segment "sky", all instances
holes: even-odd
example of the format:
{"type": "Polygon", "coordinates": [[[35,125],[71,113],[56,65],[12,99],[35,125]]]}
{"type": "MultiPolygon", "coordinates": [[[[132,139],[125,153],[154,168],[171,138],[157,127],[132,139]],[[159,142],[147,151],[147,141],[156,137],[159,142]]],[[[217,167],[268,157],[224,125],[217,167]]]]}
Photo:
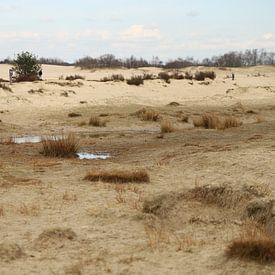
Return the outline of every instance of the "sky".
{"type": "Polygon", "coordinates": [[[132,55],[150,60],[157,55],[163,62],[174,58],[192,56],[198,59],[209,57],[233,50],[241,50],[259,48],[275,51],[275,0],[153,0],[11,0],[0,0],[0,59],[11,57],[22,51],[29,51],[40,57],[57,57],[69,62],[85,56],[97,57],[103,54],[110,53],[122,58],[132,55]]]}

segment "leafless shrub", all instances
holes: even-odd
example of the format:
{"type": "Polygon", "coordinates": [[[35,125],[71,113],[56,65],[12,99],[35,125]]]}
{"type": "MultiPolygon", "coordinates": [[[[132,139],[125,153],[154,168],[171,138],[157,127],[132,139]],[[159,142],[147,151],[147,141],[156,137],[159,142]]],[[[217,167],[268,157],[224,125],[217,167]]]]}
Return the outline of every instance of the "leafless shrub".
{"type": "Polygon", "coordinates": [[[0,83],[0,88],[2,88],[2,89],[7,91],[12,92],[12,89],[5,84],[0,83]]]}
{"type": "Polygon", "coordinates": [[[163,120],[161,123],[160,128],[161,126],[161,133],[170,133],[175,131],[176,130],[175,127],[174,127],[172,122],[168,120],[163,120]]]}
{"type": "Polygon", "coordinates": [[[146,121],[158,121],[160,119],[160,115],[157,111],[150,109],[148,109],[144,108],[140,110],[135,113],[141,120],[146,121]]]}
{"type": "Polygon", "coordinates": [[[129,85],[133,85],[137,86],[145,84],[144,83],[144,81],[143,76],[133,76],[129,79],[127,79],[127,84],[129,85]]]}
{"type": "Polygon", "coordinates": [[[172,77],[168,74],[170,73],[164,72],[160,72],[158,75],[159,78],[163,80],[167,83],[170,84],[171,83],[170,79],[172,77]]]}
{"type": "Polygon", "coordinates": [[[75,74],[75,75],[66,76],[65,79],[66,80],[67,80],[71,81],[80,79],[83,80],[86,78],[80,75],[75,74]]]}

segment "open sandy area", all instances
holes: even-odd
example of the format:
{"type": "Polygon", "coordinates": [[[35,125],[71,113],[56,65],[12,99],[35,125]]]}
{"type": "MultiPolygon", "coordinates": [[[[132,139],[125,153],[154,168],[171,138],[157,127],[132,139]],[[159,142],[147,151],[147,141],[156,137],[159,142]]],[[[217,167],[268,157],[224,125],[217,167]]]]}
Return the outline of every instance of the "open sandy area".
{"type": "MultiPolygon", "coordinates": [[[[160,69],[149,68],[128,70],[83,70],[73,67],[43,65],[43,82],[5,84],[11,91],[0,88],[0,230],[1,242],[17,245],[17,254],[11,246],[4,251],[0,244],[0,274],[215,274],[275,274],[275,263],[261,264],[251,261],[228,258],[225,253],[228,243],[239,235],[245,224],[243,216],[248,199],[243,202],[234,200],[234,196],[246,194],[249,199],[259,198],[274,199],[275,188],[275,67],[262,66],[250,68],[223,69],[213,68],[218,77],[213,81],[171,80],[170,85],[159,79],[145,81],[140,87],[128,85],[124,82],[101,82],[102,77],[120,73],[127,78],[147,72],[157,75],[160,69]],[[75,158],[53,158],[40,155],[41,143],[31,143],[15,144],[10,137],[60,135],[74,132],[80,143],[79,152],[91,153],[104,152],[109,153],[111,157],[105,160],[82,160],[75,158]],[[142,169],[146,170],[151,178],[149,183],[116,184],[83,180],[88,171],[142,169]],[[205,112],[216,112],[223,116],[235,116],[242,122],[242,126],[220,130],[194,127],[193,119],[205,112]],[[222,202],[210,203],[201,198],[189,196],[190,191],[206,185],[225,186],[234,190],[222,202]],[[151,109],[159,114],[159,121],[142,121],[135,113],[143,108],[151,109]],[[170,120],[176,130],[170,133],[161,134],[160,125],[162,120],[170,120]],[[94,127],[87,124],[91,116],[97,116],[106,121],[106,127],[94,127]],[[85,80],[65,81],[62,77],[76,74],[83,76],[85,80]],[[145,206],[148,201],[156,206],[147,212],[145,206]],[[68,113],[78,113],[79,117],[69,117],[68,113]],[[230,77],[232,72],[236,73],[234,82],[230,77]],[[51,229],[60,229],[57,234],[51,229]]],[[[0,65],[0,78],[7,80],[9,65],[0,65]]],[[[181,71],[210,70],[203,68],[188,68],[181,71]]]]}

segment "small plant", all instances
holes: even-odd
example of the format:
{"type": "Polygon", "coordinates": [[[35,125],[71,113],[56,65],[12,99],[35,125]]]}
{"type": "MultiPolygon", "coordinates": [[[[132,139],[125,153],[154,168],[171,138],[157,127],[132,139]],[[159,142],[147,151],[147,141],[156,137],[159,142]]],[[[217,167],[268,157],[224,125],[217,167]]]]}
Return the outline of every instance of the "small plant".
{"type": "Polygon", "coordinates": [[[98,127],[105,127],[106,125],[106,120],[103,120],[96,116],[91,116],[88,124],[91,126],[98,127]]]}
{"type": "Polygon", "coordinates": [[[74,134],[70,134],[66,136],[64,135],[60,136],[62,137],[55,136],[48,138],[43,139],[42,142],[42,149],[41,153],[46,156],[53,157],[75,157],[78,150],[79,144],[77,139],[74,134]]]}
{"type": "Polygon", "coordinates": [[[185,72],[185,74],[184,78],[188,80],[193,80],[193,78],[194,78],[192,74],[188,72],[185,72]]]}
{"type": "Polygon", "coordinates": [[[73,113],[69,113],[68,116],[68,117],[73,118],[74,117],[78,117],[83,116],[81,114],[72,112],[73,113]]]}
{"type": "Polygon", "coordinates": [[[7,91],[12,92],[12,89],[6,85],[1,83],[0,84],[0,88],[2,88],[2,89],[7,91]]]}
{"type": "Polygon", "coordinates": [[[216,77],[216,76],[215,72],[211,71],[202,72],[200,71],[201,72],[196,72],[194,79],[198,81],[204,81],[206,77],[207,78],[214,80],[216,77]]]}
{"type": "Polygon", "coordinates": [[[125,79],[123,75],[119,74],[113,74],[112,76],[112,80],[116,82],[120,82],[119,81],[123,82],[125,79]]]}
{"type": "Polygon", "coordinates": [[[90,172],[85,176],[84,180],[93,181],[100,181],[112,183],[124,183],[135,182],[140,183],[145,182],[145,183],[150,181],[150,179],[148,173],[144,170],[135,170],[133,171],[96,171],[90,172]]]}
{"type": "Polygon", "coordinates": [[[18,53],[16,59],[14,60],[14,64],[13,69],[16,73],[16,79],[18,82],[23,81],[34,81],[39,79],[38,74],[39,76],[39,72],[41,69],[41,65],[40,65],[37,57],[31,53],[27,52],[23,52],[19,54],[18,53]]]}
{"type": "Polygon", "coordinates": [[[170,82],[170,80],[171,76],[166,72],[160,72],[158,75],[160,79],[164,80],[165,82],[169,84],[170,82]]]}
{"type": "Polygon", "coordinates": [[[142,85],[144,84],[144,80],[142,76],[133,76],[129,79],[127,79],[127,84],[130,85],[135,85],[137,86],[142,85]]]}
{"type": "Polygon", "coordinates": [[[154,80],[156,78],[153,74],[145,73],[144,72],[143,79],[144,80],[154,80]]]}
{"type": "Polygon", "coordinates": [[[32,89],[27,92],[30,94],[43,94],[44,93],[44,89],[41,88],[36,90],[32,89]]]}
{"type": "Polygon", "coordinates": [[[136,114],[141,120],[146,121],[158,121],[160,118],[160,114],[158,112],[151,109],[146,109],[144,108],[136,112],[136,114]]]}
{"type": "Polygon", "coordinates": [[[173,126],[172,122],[168,120],[165,120],[161,122],[161,133],[170,133],[175,131],[175,127],[173,126]]]}
{"type": "Polygon", "coordinates": [[[67,80],[71,81],[81,79],[79,80],[83,80],[86,78],[80,75],[75,74],[75,75],[66,76],[65,80],[67,80]]]}
{"type": "Polygon", "coordinates": [[[231,241],[227,248],[226,253],[227,257],[232,257],[239,258],[245,260],[249,260],[256,261],[262,264],[270,263],[275,261],[275,237],[267,234],[264,228],[263,228],[257,224],[250,223],[245,226],[244,231],[240,235],[240,237],[236,239],[231,241]]]}

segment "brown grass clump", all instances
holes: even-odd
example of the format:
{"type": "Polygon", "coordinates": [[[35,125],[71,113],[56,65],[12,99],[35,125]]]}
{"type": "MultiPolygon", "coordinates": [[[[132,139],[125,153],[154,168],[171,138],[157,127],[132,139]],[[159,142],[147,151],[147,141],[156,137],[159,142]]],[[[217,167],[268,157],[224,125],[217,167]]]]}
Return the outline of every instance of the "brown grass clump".
{"type": "Polygon", "coordinates": [[[75,75],[66,76],[65,80],[67,80],[71,81],[80,79],[83,80],[86,78],[80,75],[75,74],[75,75]]]}
{"type": "Polygon", "coordinates": [[[98,127],[105,127],[106,125],[106,120],[103,120],[98,117],[94,116],[91,116],[88,124],[91,126],[98,127]]]}
{"type": "Polygon", "coordinates": [[[2,88],[2,89],[7,91],[12,92],[12,89],[6,85],[1,83],[0,84],[0,88],[2,88]]]}
{"type": "Polygon", "coordinates": [[[238,189],[234,189],[230,186],[224,185],[204,185],[202,186],[197,186],[188,192],[188,196],[193,199],[209,204],[213,204],[222,207],[231,208],[235,208],[249,201],[256,196],[248,190],[241,189],[243,188],[238,189]]]}
{"type": "Polygon", "coordinates": [[[160,114],[158,112],[151,109],[148,109],[144,108],[140,110],[135,113],[141,120],[146,121],[158,121],[160,118],[160,114]]]}
{"type": "Polygon", "coordinates": [[[200,71],[201,72],[196,72],[195,75],[194,79],[198,81],[203,81],[207,78],[209,78],[213,80],[217,77],[216,76],[215,72],[211,71],[202,72],[200,71]]]}
{"type": "Polygon", "coordinates": [[[171,76],[166,72],[160,72],[158,75],[159,78],[163,80],[168,84],[172,83],[171,82],[170,80],[171,76]]]}
{"type": "Polygon", "coordinates": [[[239,118],[232,116],[221,116],[217,113],[211,112],[205,112],[201,117],[199,116],[194,116],[192,117],[194,126],[197,127],[203,127],[207,129],[216,129],[223,130],[229,128],[235,127],[239,127],[242,123],[239,119],[239,118]]]}
{"type": "Polygon", "coordinates": [[[89,172],[84,178],[84,180],[93,181],[100,181],[112,183],[126,183],[135,182],[140,183],[145,182],[145,183],[150,181],[150,178],[148,174],[145,170],[135,170],[133,171],[97,171],[89,172]]]}
{"type": "Polygon", "coordinates": [[[262,264],[270,263],[275,261],[275,237],[269,236],[264,229],[257,224],[249,223],[245,227],[239,238],[231,241],[226,250],[226,255],[229,257],[239,258],[245,260],[249,260],[258,262],[262,264]]]}
{"type": "Polygon", "coordinates": [[[163,120],[161,123],[160,128],[161,126],[161,133],[170,133],[175,131],[175,127],[173,125],[171,121],[167,120],[163,120]]]}
{"type": "Polygon", "coordinates": [[[73,118],[74,117],[78,117],[83,116],[81,114],[72,112],[73,113],[69,113],[68,116],[68,117],[73,118]]]}
{"type": "Polygon", "coordinates": [[[75,157],[78,150],[79,144],[77,139],[74,134],[70,134],[66,136],[64,135],[63,135],[59,137],[55,136],[48,138],[43,139],[42,142],[42,149],[41,153],[46,156],[53,157],[75,157]]]}
{"type": "Polygon", "coordinates": [[[152,80],[156,79],[156,76],[152,75],[154,74],[144,73],[143,76],[143,80],[152,80]]]}
{"type": "Polygon", "coordinates": [[[8,262],[14,260],[18,259],[24,256],[25,255],[23,251],[20,247],[20,246],[15,243],[3,242],[4,243],[0,243],[0,261],[8,262]]]}
{"type": "Polygon", "coordinates": [[[43,94],[44,93],[44,89],[41,88],[36,90],[32,89],[27,92],[30,94],[43,94]]]}
{"type": "Polygon", "coordinates": [[[144,81],[143,76],[132,76],[129,80],[128,78],[127,81],[126,81],[128,85],[133,85],[137,86],[145,84],[144,83],[144,81]]]}

